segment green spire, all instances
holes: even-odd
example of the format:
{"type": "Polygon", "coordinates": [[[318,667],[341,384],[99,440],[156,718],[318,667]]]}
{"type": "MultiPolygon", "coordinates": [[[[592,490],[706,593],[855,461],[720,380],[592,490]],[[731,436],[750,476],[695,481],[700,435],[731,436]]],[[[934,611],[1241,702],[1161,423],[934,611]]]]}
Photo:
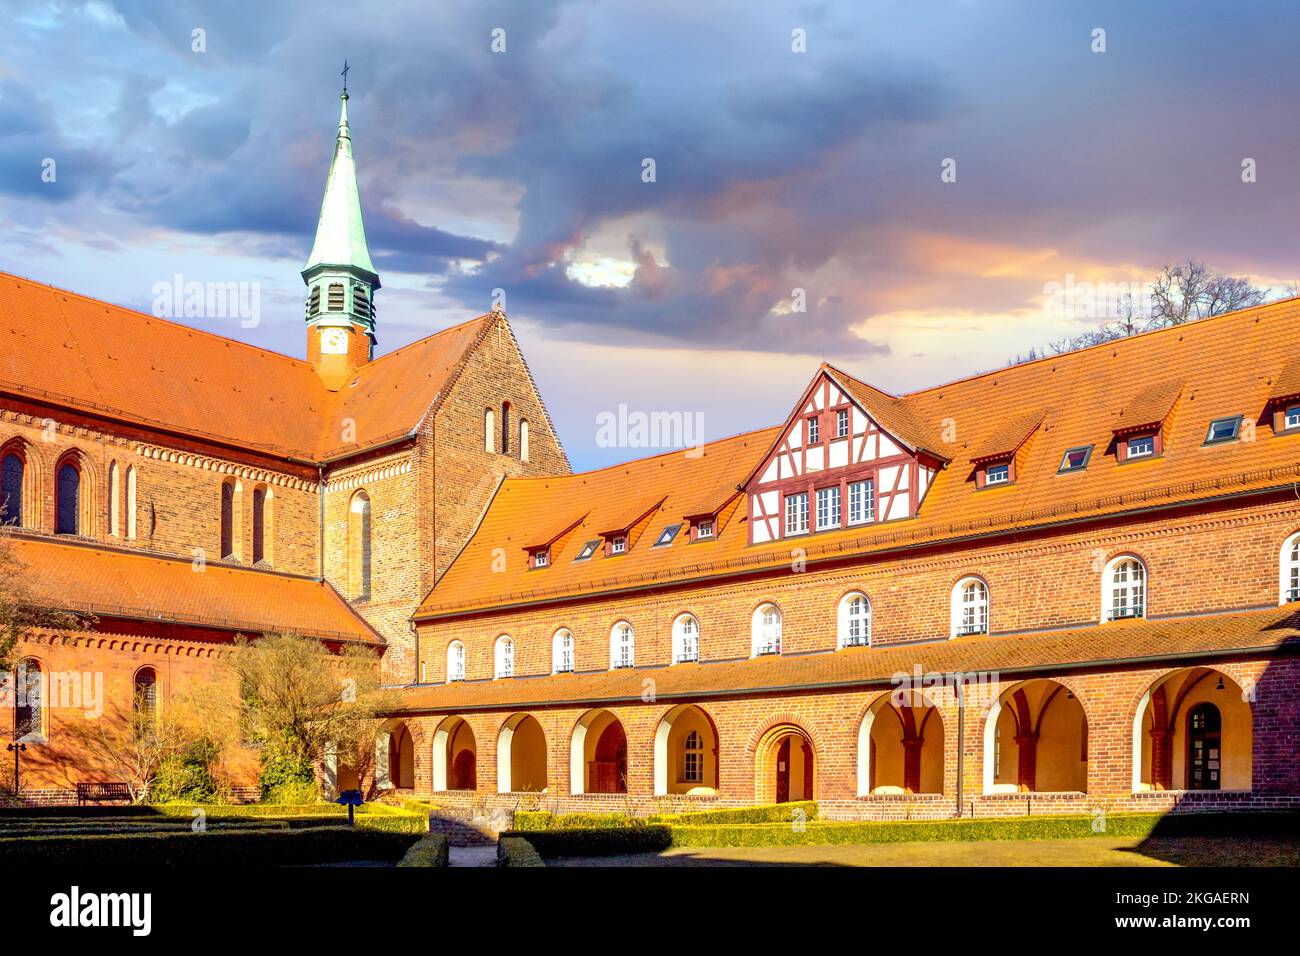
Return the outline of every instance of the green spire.
{"type": "Polygon", "coordinates": [[[329,171],[314,243],[303,273],[304,280],[310,282],[312,274],[326,269],[350,271],[379,288],[380,283],[369,253],[365,236],[347,113],[348,94],[345,88],[341,96],[341,112],[334,154],[329,171]]]}

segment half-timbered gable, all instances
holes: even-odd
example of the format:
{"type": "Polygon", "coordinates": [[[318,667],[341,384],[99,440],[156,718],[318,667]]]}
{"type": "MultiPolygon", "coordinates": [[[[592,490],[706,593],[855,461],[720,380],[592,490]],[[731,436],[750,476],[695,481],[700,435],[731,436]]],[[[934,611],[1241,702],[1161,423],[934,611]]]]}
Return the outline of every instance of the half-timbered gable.
{"type": "Polygon", "coordinates": [[[892,397],[823,364],[789,416],[777,440],[744,486],[749,511],[750,543],[757,544],[819,532],[913,517],[946,459],[926,447],[923,434],[892,397]]]}

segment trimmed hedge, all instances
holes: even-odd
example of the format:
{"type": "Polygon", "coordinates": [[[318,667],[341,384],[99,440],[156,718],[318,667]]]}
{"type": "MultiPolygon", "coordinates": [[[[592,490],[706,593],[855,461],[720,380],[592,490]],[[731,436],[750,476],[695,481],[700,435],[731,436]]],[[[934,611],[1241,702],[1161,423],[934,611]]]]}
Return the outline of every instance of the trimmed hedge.
{"type": "Polygon", "coordinates": [[[501,839],[524,837],[542,858],[573,856],[604,856],[663,851],[672,844],[673,832],[668,826],[655,824],[585,829],[562,829],[539,831],[511,831],[501,834],[501,839]]]}
{"type": "Polygon", "coordinates": [[[789,824],[794,821],[796,813],[802,812],[804,823],[818,819],[818,804],[810,800],[778,804],[688,812],[675,814],[661,814],[649,816],[649,822],[655,823],[660,822],[672,825],[707,825],[781,823],[789,824]]]}
{"type": "Polygon", "coordinates": [[[515,830],[527,832],[586,829],[602,829],[642,827],[648,824],[648,819],[617,813],[578,813],[556,814],[546,811],[516,811],[514,815],[514,824],[515,830]]]}
{"type": "Polygon", "coordinates": [[[430,834],[413,844],[398,863],[397,867],[431,867],[444,868],[448,866],[449,848],[447,837],[439,834],[430,834]]]}
{"type": "Polygon", "coordinates": [[[503,835],[498,839],[497,850],[497,867],[544,867],[545,863],[530,841],[521,836],[509,836],[503,835]]]}
{"type": "Polygon", "coordinates": [[[0,838],[0,868],[65,866],[88,867],[111,866],[180,866],[231,867],[282,866],[361,861],[397,862],[415,842],[411,834],[378,832],[332,826],[327,828],[233,832],[125,834],[0,838]]]}

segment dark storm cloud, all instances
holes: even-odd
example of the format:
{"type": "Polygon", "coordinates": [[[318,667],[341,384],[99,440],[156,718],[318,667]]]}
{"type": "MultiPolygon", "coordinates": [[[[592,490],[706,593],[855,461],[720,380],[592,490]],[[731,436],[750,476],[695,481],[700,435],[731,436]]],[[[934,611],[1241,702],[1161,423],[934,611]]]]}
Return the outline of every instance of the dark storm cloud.
{"type": "Polygon", "coordinates": [[[30,87],[13,79],[0,80],[0,194],[61,203],[94,188],[111,175],[113,164],[97,151],[73,146],[60,131],[47,105],[38,98],[30,87]]]}

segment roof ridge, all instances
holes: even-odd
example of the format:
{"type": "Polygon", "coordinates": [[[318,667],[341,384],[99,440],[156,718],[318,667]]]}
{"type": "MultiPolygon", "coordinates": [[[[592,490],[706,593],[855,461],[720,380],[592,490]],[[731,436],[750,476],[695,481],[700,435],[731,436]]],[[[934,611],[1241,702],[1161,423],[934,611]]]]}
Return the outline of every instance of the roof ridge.
{"type": "Polygon", "coordinates": [[[385,360],[426,343],[430,340],[460,330],[491,317],[491,313],[486,313],[441,329],[436,330],[397,348],[378,356],[365,365],[358,367],[357,372],[374,367],[385,360]]]}

